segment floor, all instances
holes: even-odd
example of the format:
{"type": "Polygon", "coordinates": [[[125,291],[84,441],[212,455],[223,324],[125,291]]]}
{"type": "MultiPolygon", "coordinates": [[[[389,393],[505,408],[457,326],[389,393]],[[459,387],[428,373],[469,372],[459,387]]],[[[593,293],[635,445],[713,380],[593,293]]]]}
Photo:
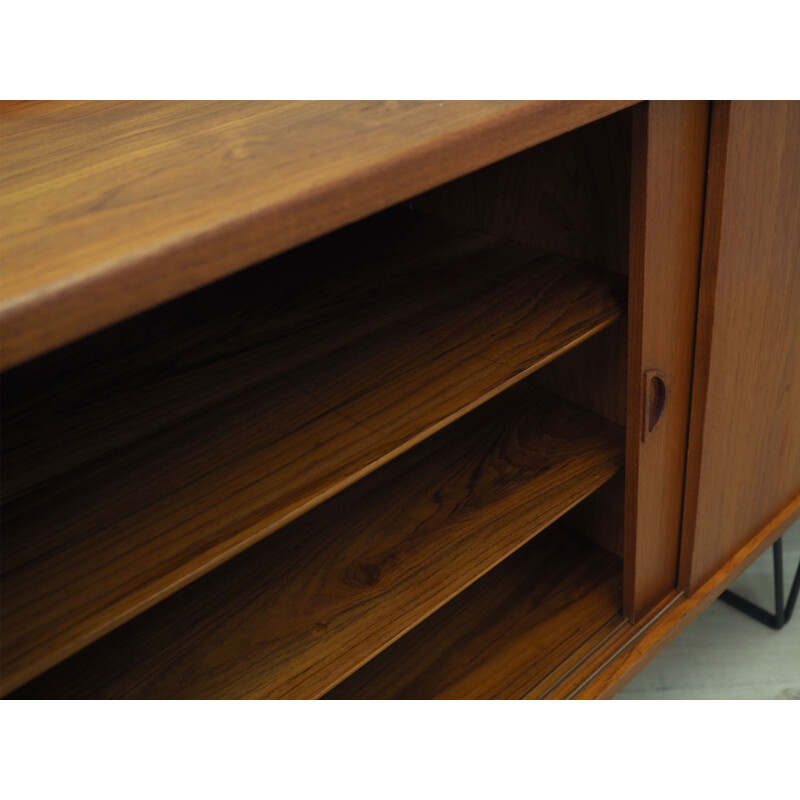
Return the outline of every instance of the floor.
{"type": "MultiPolygon", "coordinates": [[[[649,664],[617,695],[617,699],[800,699],[800,599],[791,620],[780,632],[771,630],[723,603],[717,600],[649,664]]],[[[731,588],[770,611],[774,610],[772,582],[772,548],[737,579],[731,588]]],[[[800,520],[784,533],[784,585],[787,596],[800,556],[800,520]]]]}

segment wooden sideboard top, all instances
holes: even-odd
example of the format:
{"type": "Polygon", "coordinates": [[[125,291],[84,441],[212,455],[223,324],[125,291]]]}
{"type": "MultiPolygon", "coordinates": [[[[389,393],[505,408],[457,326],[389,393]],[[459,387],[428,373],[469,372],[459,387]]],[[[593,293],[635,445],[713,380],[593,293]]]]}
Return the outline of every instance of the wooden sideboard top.
{"type": "Polygon", "coordinates": [[[10,367],[497,160],[631,105],[631,101],[465,101],[441,102],[390,101],[60,102],[9,102],[0,104],[0,221],[0,328],[3,368],[10,367]]]}

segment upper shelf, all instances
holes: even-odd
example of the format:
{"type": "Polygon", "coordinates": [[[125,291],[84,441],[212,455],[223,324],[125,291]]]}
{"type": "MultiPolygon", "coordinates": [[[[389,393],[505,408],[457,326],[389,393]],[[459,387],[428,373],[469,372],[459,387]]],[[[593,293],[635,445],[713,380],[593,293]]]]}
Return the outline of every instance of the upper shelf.
{"type": "Polygon", "coordinates": [[[0,144],[2,179],[0,198],[0,336],[5,369],[471,171],[632,104],[628,101],[436,102],[135,102],[95,102],[5,103],[0,106],[0,144]]]}

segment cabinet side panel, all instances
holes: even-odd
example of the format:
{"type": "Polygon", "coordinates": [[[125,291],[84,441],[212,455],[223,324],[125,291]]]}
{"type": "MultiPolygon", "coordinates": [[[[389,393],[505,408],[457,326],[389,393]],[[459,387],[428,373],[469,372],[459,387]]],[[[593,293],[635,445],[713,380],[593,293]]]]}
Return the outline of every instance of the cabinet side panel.
{"type": "Polygon", "coordinates": [[[735,102],[714,104],[698,324],[697,353],[694,378],[680,579],[680,586],[690,594],[800,494],[800,102],[735,102]]]}
{"type": "Polygon", "coordinates": [[[631,214],[631,255],[629,281],[629,316],[625,544],[625,612],[630,619],[637,620],[676,587],[683,497],[707,155],[709,104],[705,102],[654,102],[634,108],[631,214]],[[666,401],[661,419],[643,441],[643,375],[647,370],[658,370],[666,380],[666,401]]]}

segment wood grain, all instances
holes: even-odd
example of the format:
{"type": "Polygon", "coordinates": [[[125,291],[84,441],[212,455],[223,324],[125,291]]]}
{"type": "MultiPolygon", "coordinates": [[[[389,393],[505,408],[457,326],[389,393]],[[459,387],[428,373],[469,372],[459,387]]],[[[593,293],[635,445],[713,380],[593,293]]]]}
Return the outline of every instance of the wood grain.
{"type": "Polygon", "coordinates": [[[5,375],[2,425],[3,547],[0,615],[3,629],[2,682],[7,692],[303,513],[454,420],[617,318],[624,309],[624,291],[613,274],[399,210],[359,225],[20,368],[5,375]]]}
{"type": "MultiPolygon", "coordinates": [[[[534,383],[573,404],[586,409],[623,427],[626,425],[627,381],[627,334],[628,320],[627,315],[610,326],[536,372],[532,379],[534,383]]],[[[625,476],[621,474],[596,492],[577,508],[570,512],[565,522],[571,527],[622,558],[624,547],[625,476]]]]}
{"type": "Polygon", "coordinates": [[[634,109],[633,168],[631,215],[631,263],[629,283],[627,440],[626,465],[625,569],[626,575],[625,603],[626,615],[636,621],[676,587],[682,509],[702,225],[708,128],[708,104],[704,102],[652,102],[634,109]],[[656,368],[667,377],[667,402],[658,426],[641,442],[644,371],[656,368]]]}
{"type": "Polygon", "coordinates": [[[708,198],[701,278],[697,346],[693,387],[680,584],[685,591],[693,593],[800,492],[800,102],[735,102],[714,104],[708,183],[708,198]]]}
{"type": "Polygon", "coordinates": [[[631,123],[633,109],[626,109],[503,160],[431,191],[413,200],[414,208],[476,229],[599,265],[624,274],[628,271],[631,123]]]}
{"type": "MultiPolygon", "coordinates": [[[[639,109],[631,107],[435,189],[413,200],[413,208],[469,227],[578,258],[627,275],[629,263],[632,117],[639,109]]],[[[626,422],[628,341],[626,317],[611,326],[536,372],[535,382],[564,399],[624,426],[626,422]]],[[[593,508],[570,515],[569,525],[621,556],[623,550],[624,488],[621,483],[615,491],[604,486],[600,502],[587,501],[593,508]]]]}
{"type": "Polygon", "coordinates": [[[0,148],[2,152],[0,314],[3,368],[9,367],[380,210],[423,191],[630,105],[622,101],[440,102],[135,102],[66,102],[9,104],[0,110],[0,148]]]}
{"type": "Polygon", "coordinates": [[[571,402],[621,425],[626,425],[627,391],[627,336],[628,320],[627,315],[606,329],[537,372],[535,383],[571,402]]]}
{"type": "MultiPolygon", "coordinates": [[[[559,517],[621,468],[624,447],[621,429],[525,383],[520,384],[312,512],[21,689],[18,696],[53,697],[316,697],[328,690],[559,517]]],[[[543,566],[544,582],[554,592],[566,590],[566,597],[552,597],[538,612],[539,624],[548,632],[543,651],[555,642],[565,655],[585,625],[601,624],[619,610],[619,566],[609,571],[607,560],[592,558],[582,567],[573,563],[574,545],[543,566]],[[567,605],[593,592],[595,597],[580,615],[567,605]],[[550,622],[541,618],[550,609],[560,611],[550,622]],[[571,619],[572,637],[558,631],[571,619]]]]}
{"type": "Polygon", "coordinates": [[[622,559],[624,555],[625,476],[625,475],[623,471],[580,504],[566,515],[564,521],[566,525],[590,539],[622,559]]]}
{"type": "Polygon", "coordinates": [[[621,561],[567,528],[556,524],[477,582],[327,695],[328,699],[514,699],[532,693],[576,651],[599,634],[607,635],[622,623],[622,586],[621,561]]]}

